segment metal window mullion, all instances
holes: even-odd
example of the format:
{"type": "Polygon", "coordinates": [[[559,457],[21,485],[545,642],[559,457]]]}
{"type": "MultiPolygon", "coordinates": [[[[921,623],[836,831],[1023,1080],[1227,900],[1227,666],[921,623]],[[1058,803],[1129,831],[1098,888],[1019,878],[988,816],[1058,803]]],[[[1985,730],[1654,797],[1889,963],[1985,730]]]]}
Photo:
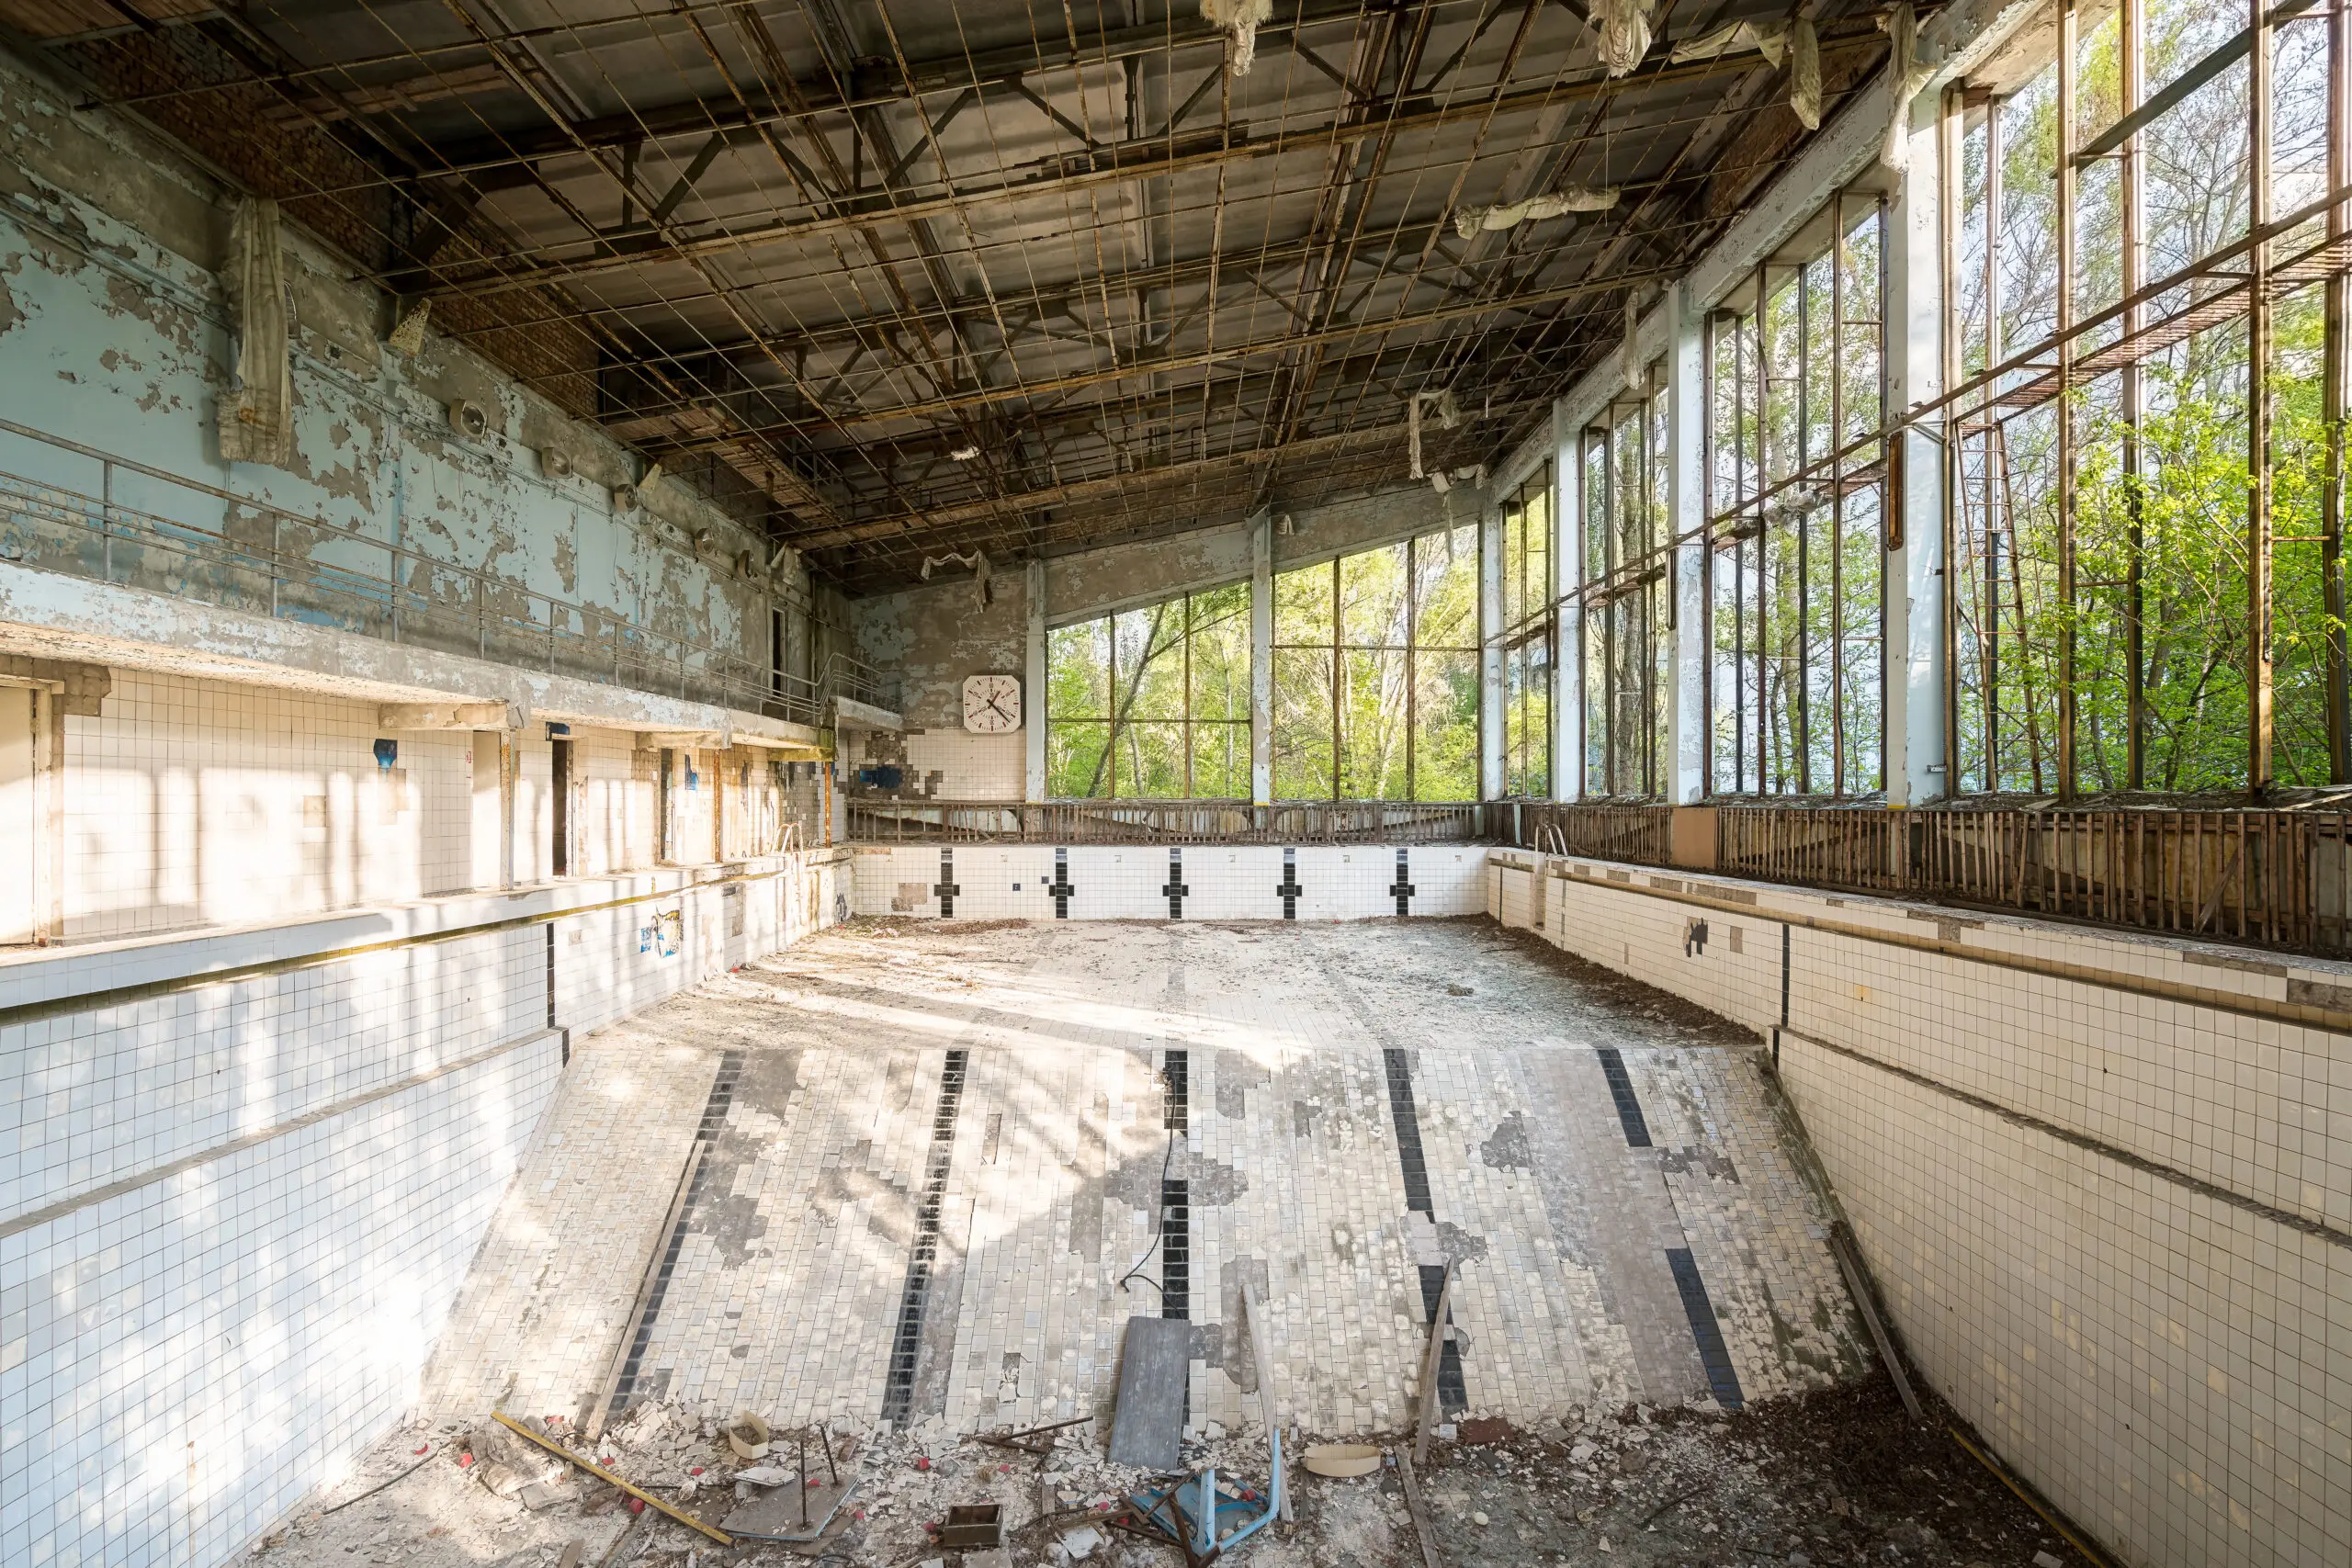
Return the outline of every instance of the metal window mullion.
{"type": "Polygon", "coordinates": [[[1830,563],[1832,713],[1832,795],[1845,795],[1844,670],[1843,498],[1843,463],[1835,455],[1842,449],[1844,439],[1844,380],[1845,273],[1848,258],[1844,193],[1832,201],[1832,315],[1830,326],[1830,411],[1831,559],[1830,563]]]}
{"type": "Polygon", "coordinates": [[[2075,0],[2058,0],[2055,321],[2057,361],[2055,496],[2059,624],[2057,629],[2057,796],[2071,802],[2077,794],[2076,728],[2077,581],[2074,479],[2076,463],[2073,375],[2075,352],[2072,330],[2075,318],[2076,177],[2073,154],[2075,143],[2077,17],[2075,0]]]}
{"type": "MultiPolygon", "coordinates": [[[[2325,467],[2322,488],[2323,591],[2326,625],[2326,701],[2331,783],[2352,783],[2352,692],[2348,692],[2343,536],[2346,499],[2346,448],[2347,331],[2352,329],[2352,276],[2338,267],[2326,281],[2324,299],[2323,416],[2326,431],[2325,467]]],[[[2340,191],[2352,177],[2352,7],[2340,3],[2328,14],[2328,188],[2340,191]]],[[[2339,202],[2328,210],[2327,235],[2340,243],[2352,228],[2352,214],[2339,202]]]]}
{"type": "MultiPolygon", "coordinates": [[[[2269,244],[2262,233],[2271,220],[2271,104],[2274,39],[2264,0],[2248,0],[2250,25],[2248,117],[2251,244],[2247,254],[2248,288],[2247,360],[2249,475],[2247,532],[2248,789],[2259,796],[2273,784],[2273,675],[2271,660],[2271,389],[2269,369],[2273,313],[2269,292],[2269,244]]],[[[2062,169],[2071,144],[2062,140],[2062,169]]]]}
{"type": "MultiPolygon", "coordinates": [[[[2127,725],[2126,788],[2136,791],[2144,787],[2146,713],[2144,648],[2144,524],[2142,482],[2143,453],[2141,436],[2144,402],[2141,361],[2135,355],[2122,368],[2120,390],[2122,403],[2121,471],[2125,492],[2127,539],[2125,626],[2127,725]]],[[[2120,149],[2121,292],[2129,301],[2143,285],[2144,163],[2141,133],[2134,128],[2120,149]]],[[[2144,87],[2144,0],[2122,0],[2120,21],[2120,113],[2128,120],[2140,107],[2144,87]]],[[[2142,306],[2130,304],[2120,325],[2125,342],[2133,338],[2143,324],[2142,306]]]]}

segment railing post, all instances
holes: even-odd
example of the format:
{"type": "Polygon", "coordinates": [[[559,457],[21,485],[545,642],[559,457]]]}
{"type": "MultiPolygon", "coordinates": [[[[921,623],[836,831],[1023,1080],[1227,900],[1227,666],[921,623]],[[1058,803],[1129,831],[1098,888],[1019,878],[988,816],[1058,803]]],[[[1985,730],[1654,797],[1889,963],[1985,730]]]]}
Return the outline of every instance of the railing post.
{"type": "Polygon", "coordinates": [[[470,576],[477,624],[477,646],[478,657],[486,658],[486,600],[484,580],[480,574],[470,576]]]}
{"type": "Polygon", "coordinates": [[[102,508],[101,513],[102,558],[105,580],[110,583],[112,580],[112,525],[113,514],[112,493],[112,463],[109,459],[102,461],[102,508]]]}
{"type": "Polygon", "coordinates": [[[269,536],[266,550],[270,574],[270,615],[273,619],[277,616],[279,608],[278,513],[273,509],[268,512],[269,536]]]}

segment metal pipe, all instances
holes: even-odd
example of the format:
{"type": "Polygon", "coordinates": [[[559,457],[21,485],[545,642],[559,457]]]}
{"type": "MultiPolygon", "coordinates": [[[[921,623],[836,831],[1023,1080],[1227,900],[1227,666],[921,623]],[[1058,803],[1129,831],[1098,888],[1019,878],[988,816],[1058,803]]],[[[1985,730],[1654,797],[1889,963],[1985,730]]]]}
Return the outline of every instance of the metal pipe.
{"type": "Polygon", "coordinates": [[[2076,792],[2076,551],[2074,485],[2076,458],[2072,401],[2074,360],[2075,172],[2076,0],[2059,0],[2057,57],[2056,280],[2055,323],[2058,334],[2056,432],[2057,594],[2061,612],[2057,636],[2057,795],[2062,800],[2073,800],[2076,792]]]}
{"type": "MultiPolygon", "coordinates": [[[[2352,783],[2352,692],[2348,692],[2346,624],[2346,604],[2343,547],[2346,499],[2346,444],[2344,425],[2352,404],[2346,394],[2347,329],[2352,327],[2352,278],[2339,269],[2326,281],[2324,299],[2323,414],[2326,434],[2325,469],[2321,491],[2323,593],[2326,623],[2326,720],[2332,784],[2352,783]]],[[[2352,106],[2346,106],[2347,88],[2352,88],[2352,7],[2338,3],[2328,15],[2328,188],[2340,192],[2352,175],[2352,106]]],[[[2330,206],[2327,231],[2330,240],[2340,243],[2352,229],[2352,215],[2341,200],[2330,206]]]]}
{"type": "Polygon", "coordinates": [[[2273,310],[2269,295],[2270,244],[2264,231],[2271,218],[2271,104],[2274,39],[2264,0],[2248,0],[2250,39],[2248,109],[2250,227],[2247,344],[2248,438],[2247,595],[2248,790],[2259,798],[2273,785],[2273,688],[2271,649],[2271,389],[2269,379],[2273,310]]]}

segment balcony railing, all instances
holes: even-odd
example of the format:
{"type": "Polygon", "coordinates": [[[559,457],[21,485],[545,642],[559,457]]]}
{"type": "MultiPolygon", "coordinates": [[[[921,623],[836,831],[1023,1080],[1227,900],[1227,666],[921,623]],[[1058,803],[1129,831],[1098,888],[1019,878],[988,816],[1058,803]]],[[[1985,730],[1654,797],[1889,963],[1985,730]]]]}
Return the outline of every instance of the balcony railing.
{"type": "Polygon", "coordinates": [[[869,843],[1004,842],[1055,844],[1264,844],[1268,845],[1449,843],[1476,841],[1480,836],[1481,807],[1475,803],[1286,802],[1261,807],[1243,801],[1070,801],[1042,804],[852,800],[848,806],[850,839],[869,843]]]}
{"type": "Polygon", "coordinates": [[[1747,805],[1684,808],[1679,844],[1675,807],[1489,803],[1489,838],[1541,851],[1659,866],[1678,865],[1773,882],[1885,895],[2324,955],[2352,955],[2352,813],[2334,809],[2032,808],[1962,807],[1912,810],[1747,805]]]}
{"type": "Polygon", "coordinates": [[[449,563],[365,534],[2,420],[0,448],[12,456],[0,463],[0,560],[443,653],[457,654],[816,725],[835,689],[866,702],[889,692],[877,672],[837,655],[816,680],[788,675],[710,638],[657,629],[629,617],[556,598],[497,575],[449,563]]]}

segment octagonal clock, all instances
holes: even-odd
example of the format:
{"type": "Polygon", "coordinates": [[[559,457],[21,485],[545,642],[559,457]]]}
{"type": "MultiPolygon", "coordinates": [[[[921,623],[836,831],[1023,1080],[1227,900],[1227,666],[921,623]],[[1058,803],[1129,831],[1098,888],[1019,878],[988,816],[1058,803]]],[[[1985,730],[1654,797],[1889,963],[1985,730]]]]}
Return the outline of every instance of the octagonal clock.
{"type": "Polygon", "coordinates": [[[1021,727],[1021,685],[1018,679],[1008,674],[983,674],[969,675],[964,684],[963,715],[967,731],[986,734],[1008,733],[1021,727]]]}

